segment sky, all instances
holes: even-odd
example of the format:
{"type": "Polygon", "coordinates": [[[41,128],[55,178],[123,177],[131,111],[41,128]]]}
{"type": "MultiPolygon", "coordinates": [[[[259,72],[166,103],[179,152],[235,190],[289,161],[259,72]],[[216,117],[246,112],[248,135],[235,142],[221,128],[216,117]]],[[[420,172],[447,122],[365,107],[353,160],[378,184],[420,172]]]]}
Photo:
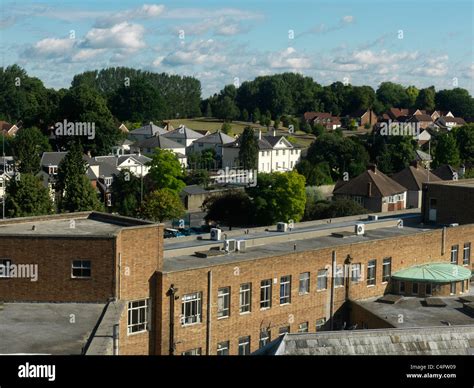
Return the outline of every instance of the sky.
{"type": "Polygon", "coordinates": [[[46,86],[56,88],[69,87],[74,75],[83,71],[120,66],[130,67],[157,72],[194,76],[201,80],[203,98],[219,91],[227,84],[238,85],[257,76],[285,72],[296,72],[310,76],[323,86],[338,81],[355,85],[369,85],[375,88],[384,80],[420,87],[434,85],[438,89],[462,87],[474,94],[474,1],[440,0],[362,0],[302,1],[298,0],[182,1],[147,2],[127,0],[70,0],[16,1],[0,0],[0,54],[2,67],[16,63],[26,69],[29,74],[40,78],[46,86]]]}

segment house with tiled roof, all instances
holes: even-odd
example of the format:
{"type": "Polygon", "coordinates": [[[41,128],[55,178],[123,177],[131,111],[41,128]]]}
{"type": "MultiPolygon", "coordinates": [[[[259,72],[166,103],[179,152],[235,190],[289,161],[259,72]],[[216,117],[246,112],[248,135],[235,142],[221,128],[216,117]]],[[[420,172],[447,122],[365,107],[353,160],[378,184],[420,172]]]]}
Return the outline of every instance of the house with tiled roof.
{"type": "Polygon", "coordinates": [[[413,162],[411,165],[391,176],[392,179],[407,189],[406,208],[421,208],[422,192],[422,185],[429,182],[440,181],[441,179],[432,173],[417,162],[413,162]]]}
{"type": "MultiPolygon", "coordinates": [[[[258,131],[258,162],[257,166],[258,172],[262,172],[266,173],[291,171],[300,159],[301,155],[302,149],[292,143],[284,136],[276,135],[276,130],[269,135],[262,135],[262,131],[258,131]]],[[[223,168],[239,168],[240,164],[239,160],[240,138],[223,146],[222,164],[223,168]]]]}
{"type": "Polygon", "coordinates": [[[8,123],[7,121],[0,121],[0,131],[3,135],[11,137],[14,137],[18,131],[21,126],[19,123],[18,126],[15,124],[8,123]]]}
{"type": "Polygon", "coordinates": [[[402,210],[406,208],[406,195],[407,189],[383,173],[374,165],[370,165],[366,171],[354,178],[347,181],[337,181],[332,195],[336,198],[348,198],[353,200],[370,211],[378,212],[382,212],[402,210]]]}
{"type": "Polygon", "coordinates": [[[167,132],[163,134],[164,137],[172,140],[186,147],[186,151],[189,152],[192,148],[190,147],[194,141],[204,136],[203,135],[189,128],[184,125],[180,125],[179,127],[171,131],[167,132]]]}
{"type": "Polygon", "coordinates": [[[138,153],[149,154],[153,154],[154,150],[158,148],[171,151],[176,154],[182,166],[186,168],[187,164],[186,150],[185,146],[172,140],[160,135],[161,136],[156,136],[140,141],[134,143],[131,147],[132,152],[138,153]]]}
{"type": "Polygon", "coordinates": [[[460,117],[448,116],[441,116],[436,120],[436,124],[440,129],[444,129],[451,130],[453,127],[465,125],[466,123],[464,119],[460,117]]]}
{"type": "Polygon", "coordinates": [[[167,131],[163,128],[156,125],[152,122],[150,122],[150,123],[141,127],[136,129],[129,132],[129,136],[130,140],[135,141],[139,141],[144,140],[151,137],[165,134],[167,131]]]}
{"type": "Polygon", "coordinates": [[[334,116],[330,113],[326,112],[305,112],[303,116],[305,121],[312,125],[318,124],[323,125],[326,129],[330,130],[334,130],[341,127],[341,122],[339,117],[334,116]]]}
{"type": "Polygon", "coordinates": [[[376,124],[378,120],[377,116],[373,110],[369,109],[360,109],[362,110],[355,111],[350,114],[349,117],[356,120],[358,127],[362,127],[369,126],[371,128],[376,124]]]}
{"type": "Polygon", "coordinates": [[[211,133],[207,135],[195,140],[192,145],[193,147],[193,152],[201,152],[207,149],[214,149],[217,156],[222,157],[222,147],[226,144],[233,143],[236,139],[220,131],[216,131],[218,132],[211,133]]]}

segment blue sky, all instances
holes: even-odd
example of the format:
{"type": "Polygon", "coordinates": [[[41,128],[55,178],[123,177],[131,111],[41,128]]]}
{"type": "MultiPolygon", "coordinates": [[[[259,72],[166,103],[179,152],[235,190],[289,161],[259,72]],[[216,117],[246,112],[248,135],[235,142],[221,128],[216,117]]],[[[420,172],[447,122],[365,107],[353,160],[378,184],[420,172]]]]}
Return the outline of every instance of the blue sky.
{"type": "Polygon", "coordinates": [[[291,71],[311,76],[323,86],[335,81],[346,81],[356,85],[367,84],[376,87],[381,81],[392,81],[419,87],[434,85],[438,88],[464,87],[473,94],[473,66],[474,14],[472,1],[384,0],[364,1],[348,0],[318,1],[243,0],[237,1],[166,1],[158,2],[94,0],[34,1],[9,2],[5,0],[0,4],[0,53],[3,67],[17,62],[32,75],[41,78],[47,87],[68,87],[74,75],[82,71],[114,66],[126,66],[161,72],[195,76],[202,81],[203,98],[221,89],[225,84],[242,82],[260,75],[291,71]]]}

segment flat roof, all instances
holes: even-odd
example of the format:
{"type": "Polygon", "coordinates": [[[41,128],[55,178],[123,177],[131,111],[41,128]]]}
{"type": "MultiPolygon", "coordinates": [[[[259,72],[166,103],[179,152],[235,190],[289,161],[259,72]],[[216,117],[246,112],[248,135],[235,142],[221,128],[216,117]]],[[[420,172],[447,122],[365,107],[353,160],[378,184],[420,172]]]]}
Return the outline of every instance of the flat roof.
{"type": "Polygon", "coordinates": [[[462,179],[460,180],[439,181],[433,182],[425,182],[425,184],[430,185],[437,185],[452,186],[459,187],[474,188],[474,179],[462,179]]]}
{"type": "Polygon", "coordinates": [[[471,270],[468,269],[462,266],[448,263],[427,263],[425,264],[412,266],[393,273],[392,278],[397,280],[416,281],[420,282],[441,283],[457,282],[470,279],[472,275],[471,270]]]}
{"type": "Polygon", "coordinates": [[[0,354],[43,354],[66,355],[76,355],[81,354],[83,348],[86,344],[104,309],[105,304],[85,303],[5,303],[0,311],[0,354]]]}
{"type": "MultiPolygon", "coordinates": [[[[172,272],[191,269],[203,268],[218,265],[254,260],[293,253],[308,251],[331,247],[341,246],[380,240],[401,236],[411,235],[425,232],[434,228],[428,228],[408,227],[398,228],[395,226],[376,229],[366,230],[365,235],[358,236],[354,235],[344,238],[327,235],[309,238],[298,239],[297,232],[301,232],[301,230],[290,232],[289,237],[290,241],[276,242],[264,242],[271,232],[267,232],[261,237],[262,241],[261,245],[247,247],[245,252],[235,252],[225,253],[222,255],[202,258],[198,257],[193,254],[186,254],[174,257],[167,257],[165,254],[163,272],[172,272]]],[[[222,247],[224,241],[206,241],[206,244],[213,244],[217,247],[222,247]]],[[[258,243],[258,237],[251,237],[257,245],[258,243]]],[[[173,248],[166,246],[165,249],[175,249],[178,247],[173,244],[173,248]]],[[[199,245],[194,245],[195,251],[200,251],[199,245]]],[[[333,224],[332,227],[327,226],[328,232],[337,225],[333,224]]],[[[325,228],[313,229],[324,231],[325,228]]],[[[244,234],[241,239],[247,239],[244,234]]],[[[273,232],[274,236],[279,232],[273,232]]]]}
{"type": "Polygon", "coordinates": [[[121,228],[144,225],[151,225],[153,223],[136,219],[96,212],[81,212],[64,215],[43,216],[23,218],[9,219],[0,221],[0,236],[40,236],[49,237],[54,236],[77,237],[81,236],[86,237],[113,237],[121,228]]]}
{"type": "MultiPolygon", "coordinates": [[[[474,325],[474,318],[469,315],[467,311],[463,309],[463,303],[458,296],[451,296],[449,297],[436,297],[443,301],[446,305],[445,307],[429,307],[424,304],[424,298],[412,297],[403,297],[399,302],[392,304],[377,302],[377,298],[372,298],[360,301],[353,301],[378,317],[386,321],[393,326],[398,328],[415,327],[426,327],[448,325],[474,325]]],[[[473,287],[468,293],[461,296],[474,295],[473,287]]]]}

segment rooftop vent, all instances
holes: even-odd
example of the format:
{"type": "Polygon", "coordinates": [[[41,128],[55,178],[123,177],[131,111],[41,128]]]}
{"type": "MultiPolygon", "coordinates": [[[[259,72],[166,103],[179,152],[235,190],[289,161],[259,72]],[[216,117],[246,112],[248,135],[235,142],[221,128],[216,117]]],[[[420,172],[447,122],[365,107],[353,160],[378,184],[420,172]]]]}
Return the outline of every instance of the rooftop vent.
{"type": "Polygon", "coordinates": [[[221,256],[226,252],[219,249],[211,249],[207,251],[199,251],[195,252],[195,255],[200,258],[206,258],[210,257],[221,256]]]}

